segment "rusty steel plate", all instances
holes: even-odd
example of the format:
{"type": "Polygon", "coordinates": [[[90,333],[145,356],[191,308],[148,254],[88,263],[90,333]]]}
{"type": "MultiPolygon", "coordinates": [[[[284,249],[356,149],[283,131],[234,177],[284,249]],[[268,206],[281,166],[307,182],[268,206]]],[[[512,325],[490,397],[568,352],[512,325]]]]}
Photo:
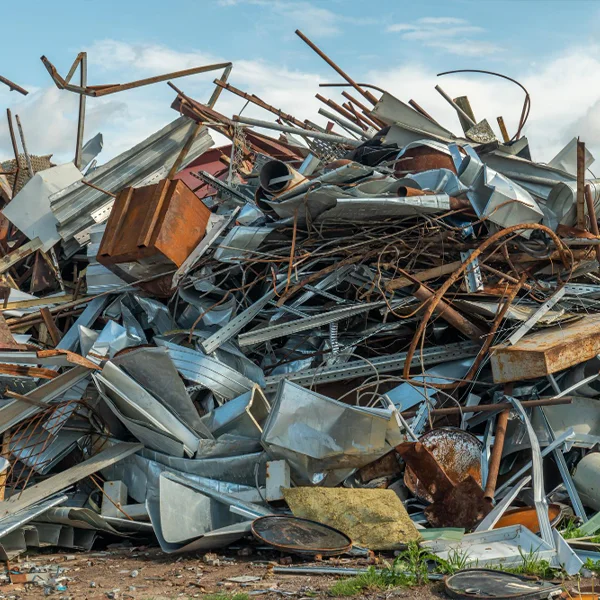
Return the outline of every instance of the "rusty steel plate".
{"type": "Polygon", "coordinates": [[[279,550],[302,555],[310,555],[335,556],[349,551],[352,545],[350,538],[340,531],[334,528],[312,520],[288,516],[275,515],[262,517],[253,521],[251,529],[255,538],[279,550]]]}
{"type": "MultiPolygon", "coordinates": [[[[481,459],[482,443],[473,435],[458,428],[444,427],[432,430],[422,436],[418,439],[432,454],[450,479],[455,483],[460,483],[470,475],[481,486],[481,459]]],[[[420,500],[431,503],[433,499],[419,480],[417,475],[407,466],[405,471],[404,482],[408,489],[420,500]]]]}

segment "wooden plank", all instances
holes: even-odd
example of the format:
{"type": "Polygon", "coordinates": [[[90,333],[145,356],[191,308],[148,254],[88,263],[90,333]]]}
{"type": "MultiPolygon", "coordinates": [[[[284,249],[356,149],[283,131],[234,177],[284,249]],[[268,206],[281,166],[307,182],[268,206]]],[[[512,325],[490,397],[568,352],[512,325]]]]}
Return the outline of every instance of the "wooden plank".
{"type": "Polygon", "coordinates": [[[48,308],[44,307],[40,309],[40,311],[42,318],[48,330],[50,336],[54,345],[57,346],[62,338],[62,334],[59,330],[53,317],[48,308]]]}
{"type": "Polygon", "coordinates": [[[25,244],[4,257],[0,258],[0,273],[3,273],[22,260],[43,246],[43,244],[40,239],[36,237],[35,239],[25,244]]]}
{"type": "Polygon", "coordinates": [[[0,307],[0,311],[9,310],[16,310],[30,308],[40,306],[47,306],[60,305],[74,301],[73,295],[69,294],[67,295],[48,298],[43,298],[13,302],[8,302],[5,307],[0,307]]]}

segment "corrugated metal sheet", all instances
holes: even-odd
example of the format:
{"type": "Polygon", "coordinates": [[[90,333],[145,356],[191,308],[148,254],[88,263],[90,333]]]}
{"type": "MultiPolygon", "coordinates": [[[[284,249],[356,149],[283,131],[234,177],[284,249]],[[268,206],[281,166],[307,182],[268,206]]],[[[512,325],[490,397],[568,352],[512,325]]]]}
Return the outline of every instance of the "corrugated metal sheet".
{"type": "MultiPolygon", "coordinates": [[[[108,162],[94,171],[85,180],[104,190],[115,193],[127,186],[142,186],[154,183],[165,177],[174,163],[190,132],[196,126],[195,122],[186,117],[180,117],[139,144],[108,162]]],[[[50,197],[50,206],[58,222],[58,233],[65,242],[75,238],[81,243],[86,243],[89,239],[88,229],[97,222],[102,222],[108,218],[113,200],[105,194],[80,182],[77,182],[50,197]]],[[[201,129],[183,163],[187,165],[211,147],[214,143],[207,130],[201,129]]]]}

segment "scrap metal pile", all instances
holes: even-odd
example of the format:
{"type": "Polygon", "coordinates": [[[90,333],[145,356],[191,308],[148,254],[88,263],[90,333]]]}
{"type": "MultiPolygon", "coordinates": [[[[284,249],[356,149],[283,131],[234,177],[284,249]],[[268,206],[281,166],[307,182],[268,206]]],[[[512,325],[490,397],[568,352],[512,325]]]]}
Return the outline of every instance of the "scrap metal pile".
{"type": "Polygon", "coordinates": [[[469,565],[512,565],[530,551],[571,574],[579,572],[586,557],[598,557],[595,543],[564,538],[559,532],[573,521],[584,539],[600,529],[600,452],[600,382],[600,239],[595,211],[600,207],[600,181],[584,175],[593,158],[576,139],[548,164],[533,161],[523,131],[530,107],[528,94],[517,131],[510,137],[502,120],[499,140],[486,120],[477,121],[466,97],[453,99],[437,87],[457,113],[463,133],[455,136],[412,100],[407,105],[383,90],[355,82],[299,33],[348,83],[341,105],[322,96],[327,126],[302,121],[227,83],[231,64],[212,65],[119,86],[86,86],[86,55],[79,55],[66,80],[43,58],[58,88],[80,95],[80,118],[75,162],[54,166],[49,157],[32,157],[18,145],[9,114],[15,158],[2,163],[3,220],[0,239],[4,302],[0,318],[1,448],[0,556],[6,560],[36,546],[90,549],[97,537],[155,537],[166,554],[228,547],[253,534],[260,544],[308,555],[368,550],[391,551],[418,540],[441,558],[463,551],[469,565]],[[177,119],[136,146],[99,167],[100,136],[82,145],[86,98],[213,69],[225,69],[206,105],[175,87],[177,119]],[[215,107],[224,89],[276,115],[276,122],[222,115],[215,107]],[[230,146],[212,149],[211,129],[230,138],[230,146]],[[78,67],[82,73],[82,86],[68,83],[78,67]]]}

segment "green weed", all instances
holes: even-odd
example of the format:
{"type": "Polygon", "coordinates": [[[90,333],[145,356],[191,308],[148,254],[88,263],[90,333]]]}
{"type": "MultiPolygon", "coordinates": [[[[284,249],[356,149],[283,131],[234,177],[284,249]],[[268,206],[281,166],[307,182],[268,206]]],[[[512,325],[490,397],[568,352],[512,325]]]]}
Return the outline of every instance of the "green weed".
{"type": "Polygon", "coordinates": [[[366,591],[375,590],[380,590],[389,588],[390,586],[386,577],[372,567],[365,573],[349,578],[338,580],[328,591],[329,595],[335,597],[342,597],[355,596],[361,594],[366,591]]]}

